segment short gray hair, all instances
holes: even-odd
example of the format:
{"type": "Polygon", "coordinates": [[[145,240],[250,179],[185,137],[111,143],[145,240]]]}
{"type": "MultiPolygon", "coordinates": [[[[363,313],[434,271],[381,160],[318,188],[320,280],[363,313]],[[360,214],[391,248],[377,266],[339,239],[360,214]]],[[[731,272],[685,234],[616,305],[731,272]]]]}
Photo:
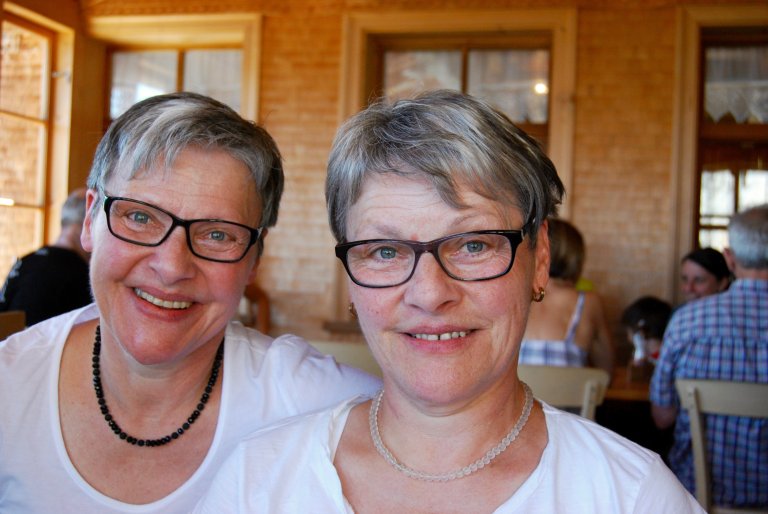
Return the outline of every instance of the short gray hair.
{"type": "MultiPolygon", "coordinates": [[[[243,163],[250,171],[262,204],[260,226],[268,227],[276,225],[280,199],[282,194],[284,181],[281,157],[276,144],[266,130],[254,123],[244,119],[228,106],[209,97],[189,92],[182,92],[151,97],[134,105],[113,122],[98,145],[88,180],[88,187],[103,192],[106,183],[117,171],[124,172],[131,178],[159,163],[163,163],[166,170],[172,166],[175,159],[185,148],[192,146],[205,150],[213,148],[225,151],[233,158],[243,163]]],[[[209,170],[214,175],[217,170],[209,170]]]]}
{"type": "Polygon", "coordinates": [[[768,269],[768,204],[763,204],[745,210],[732,216],[728,226],[729,246],[737,262],[743,267],[749,269],[768,269]]]}
{"type": "Polygon", "coordinates": [[[443,201],[456,208],[463,207],[457,193],[458,183],[466,183],[480,195],[519,209],[523,213],[525,227],[533,246],[540,226],[547,217],[555,214],[565,191],[553,164],[537,142],[513,124],[508,117],[482,100],[455,91],[439,90],[424,93],[414,98],[395,101],[379,100],[345,122],[340,128],[333,143],[329,160],[325,191],[331,229],[338,243],[346,241],[346,223],[350,208],[359,198],[365,179],[372,174],[419,175],[431,181],[443,201]]]}

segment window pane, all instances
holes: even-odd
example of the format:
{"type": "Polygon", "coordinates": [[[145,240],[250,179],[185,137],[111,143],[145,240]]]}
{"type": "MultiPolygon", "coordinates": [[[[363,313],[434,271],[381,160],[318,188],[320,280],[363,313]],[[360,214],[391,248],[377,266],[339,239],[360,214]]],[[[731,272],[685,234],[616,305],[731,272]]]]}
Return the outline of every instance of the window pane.
{"type": "Polygon", "coordinates": [[[210,96],[230,106],[238,112],[241,106],[242,60],[242,50],[192,50],[185,53],[183,89],[210,96]]]}
{"type": "Polygon", "coordinates": [[[728,246],[728,237],[726,229],[705,229],[700,231],[699,236],[699,246],[702,248],[711,247],[721,251],[728,246]]]}
{"type": "Polygon", "coordinates": [[[730,216],[734,211],[735,182],[733,173],[729,170],[718,170],[716,171],[703,171],[701,177],[700,214],[704,225],[703,217],[708,216],[717,215],[730,216]]]}
{"type": "Polygon", "coordinates": [[[136,102],[160,94],[174,92],[177,88],[176,81],[178,56],[176,51],[144,51],[126,52],[115,52],[112,57],[112,78],[110,104],[110,118],[115,119],[136,102]]]}
{"type": "Polygon", "coordinates": [[[768,46],[751,46],[749,47],[711,47],[706,49],[705,112],[715,122],[723,120],[734,121],[738,123],[768,123],[768,46]]]}
{"type": "Polygon", "coordinates": [[[763,204],[768,203],[768,170],[749,170],[740,174],[739,181],[739,205],[738,210],[740,211],[750,207],[763,204]]]}
{"type": "Polygon", "coordinates": [[[468,92],[487,100],[503,111],[515,122],[547,123],[548,115],[549,67],[549,50],[473,50],[469,52],[468,92]]]}
{"type": "Polygon", "coordinates": [[[446,89],[461,90],[461,52],[457,51],[387,51],[384,55],[384,94],[391,99],[395,99],[410,96],[420,91],[439,88],[446,89]]]}
{"type": "Polygon", "coordinates": [[[6,207],[0,206],[0,241],[4,241],[0,246],[0,281],[4,279],[16,258],[24,255],[34,250],[41,244],[40,235],[42,231],[43,211],[39,209],[28,208],[16,206],[12,207],[6,207]]]}
{"type": "Polygon", "coordinates": [[[5,20],[2,24],[2,47],[0,76],[2,76],[2,89],[0,89],[0,109],[22,115],[39,119],[47,119],[47,73],[49,57],[49,44],[47,38],[18,26],[5,20]]]}
{"type": "Polygon", "coordinates": [[[45,131],[43,124],[0,113],[0,196],[11,199],[16,203],[43,206],[44,179],[45,131]]]}

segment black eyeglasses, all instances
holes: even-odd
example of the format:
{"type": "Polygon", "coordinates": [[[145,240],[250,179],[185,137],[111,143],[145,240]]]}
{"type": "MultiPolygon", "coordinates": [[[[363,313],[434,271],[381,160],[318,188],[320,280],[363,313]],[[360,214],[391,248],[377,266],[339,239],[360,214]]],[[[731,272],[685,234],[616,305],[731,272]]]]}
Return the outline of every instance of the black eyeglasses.
{"type": "Polygon", "coordinates": [[[448,276],[459,281],[480,281],[493,279],[505,275],[511,269],[517,248],[526,235],[524,230],[489,230],[459,233],[427,242],[381,239],[364,240],[338,244],[335,248],[336,256],[342,261],[349,276],[358,285],[371,288],[383,288],[401,285],[410,279],[422,254],[428,252],[432,254],[448,276]]]}
{"type": "Polygon", "coordinates": [[[108,227],[112,235],[124,241],[138,245],[153,247],[161,245],[178,225],[185,229],[187,243],[192,254],[206,260],[225,263],[232,263],[240,261],[258,240],[263,229],[250,227],[238,223],[216,219],[200,219],[184,220],[157,206],[144,202],[122,197],[110,197],[105,194],[104,209],[107,216],[108,227]]]}

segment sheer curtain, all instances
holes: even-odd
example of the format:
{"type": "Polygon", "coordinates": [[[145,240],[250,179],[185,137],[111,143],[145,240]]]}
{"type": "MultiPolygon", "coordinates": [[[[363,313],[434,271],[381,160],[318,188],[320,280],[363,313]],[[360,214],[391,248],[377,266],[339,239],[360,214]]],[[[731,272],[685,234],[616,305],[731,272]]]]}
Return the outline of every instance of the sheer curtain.
{"type": "Polygon", "coordinates": [[[714,47],[706,49],[705,110],[716,123],[729,113],[737,123],[768,123],[768,47],[714,47]]]}

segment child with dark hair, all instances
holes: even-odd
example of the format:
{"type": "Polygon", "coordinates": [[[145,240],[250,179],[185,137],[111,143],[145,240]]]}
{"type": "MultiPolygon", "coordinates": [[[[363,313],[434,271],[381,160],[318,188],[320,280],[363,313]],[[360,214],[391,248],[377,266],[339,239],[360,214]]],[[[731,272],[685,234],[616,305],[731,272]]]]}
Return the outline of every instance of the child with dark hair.
{"type": "Polygon", "coordinates": [[[635,349],[633,359],[633,365],[641,365],[647,362],[655,364],[658,358],[665,329],[672,313],[672,307],[669,303],[652,296],[645,296],[636,300],[624,310],[621,320],[627,331],[628,337],[635,349]]]}

